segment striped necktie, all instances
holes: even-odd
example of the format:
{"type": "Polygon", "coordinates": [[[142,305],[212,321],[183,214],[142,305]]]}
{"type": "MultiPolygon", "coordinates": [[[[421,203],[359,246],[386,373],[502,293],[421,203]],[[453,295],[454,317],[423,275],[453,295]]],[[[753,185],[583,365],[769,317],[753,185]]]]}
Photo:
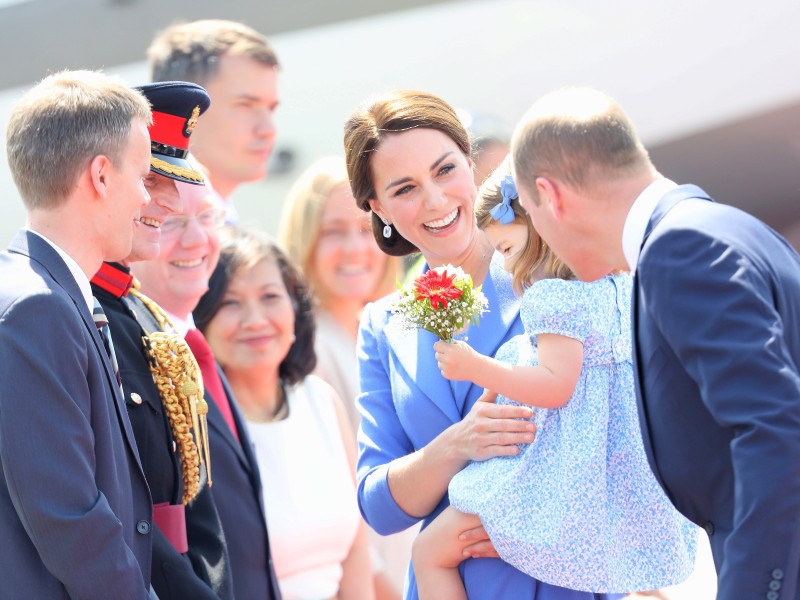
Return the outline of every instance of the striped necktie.
{"type": "Polygon", "coordinates": [[[122,393],[121,377],[112,339],[111,337],[109,323],[102,307],[96,297],[93,297],[94,302],[93,315],[95,324],[99,331],[115,374],[116,380],[122,393]]]}

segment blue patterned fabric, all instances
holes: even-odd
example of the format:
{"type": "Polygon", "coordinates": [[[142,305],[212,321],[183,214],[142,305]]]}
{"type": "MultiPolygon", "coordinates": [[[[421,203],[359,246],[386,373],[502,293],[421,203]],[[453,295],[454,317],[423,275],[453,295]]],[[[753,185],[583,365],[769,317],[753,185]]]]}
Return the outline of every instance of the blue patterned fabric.
{"type": "MultiPolygon", "coordinates": [[[[557,409],[535,409],[534,419],[538,427],[536,440],[515,457],[501,457],[471,464],[452,479],[449,489],[451,504],[461,511],[479,515],[502,559],[541,581],[573,589],[597,592],[633,592],[663,587],[687,579],[693,568],[698,528],[676,512],[655,479],[646,461],[639,428],[633,379],[630,314],[631,282],[629,275],[619,275],[589,283],[551,279],[535,283],[523,295],[521,315],[526,334],[512,339],[498,350],[497,359],[514,364],[536,364],[535,347],[537,334],[558,334],[582,341],[584,351],[583,368],[571,401],[557,409]]],[[[498,403],[514,404],[510,400],[500,397],[498,403]]]]}

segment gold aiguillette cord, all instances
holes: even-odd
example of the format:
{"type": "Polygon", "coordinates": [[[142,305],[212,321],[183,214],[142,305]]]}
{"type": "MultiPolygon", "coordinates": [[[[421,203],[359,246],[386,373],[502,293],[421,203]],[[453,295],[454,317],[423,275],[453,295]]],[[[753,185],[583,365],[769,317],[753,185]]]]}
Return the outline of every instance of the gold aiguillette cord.
{"type": "Polygon", "coordinates": [[[208,485],[212,486],[211,466],[208,433],[207,413],[209,409],[206,401],[200,394],[199,386],[193,380],[189,380],[183,383],[182,390],[188,399],[192,416],[193,426],[201,441],[200,445],[202,446],[201,461],[205,463],[208,481],[208,485]]]}

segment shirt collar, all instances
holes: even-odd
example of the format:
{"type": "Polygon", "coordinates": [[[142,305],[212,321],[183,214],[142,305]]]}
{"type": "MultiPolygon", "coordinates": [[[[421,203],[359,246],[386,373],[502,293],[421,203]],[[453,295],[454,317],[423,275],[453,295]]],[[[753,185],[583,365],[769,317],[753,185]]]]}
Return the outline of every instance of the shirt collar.
{"type": "Polygon", "coordinates": [[[185,337],[187,332],[195,327],[192,314],[190,314],[184,318],[180,318],[165,310],[165,312],[172,322],[176,330],[181,337],[185,337]]]}
{"type": "Polygon", "coordinates": [[[37,235],[50,245],[58,254],[62,258],[79,287],[90,314],[91,314],[94,308],[94,300],[89,279],[75,260],[56,244],[52,241],[42,234],[32,229],[27,229],[37,235]]]}
{"type": "Polygon", "coordinates": [[[674,181],[662,177],[652,182],[641,192],[632,205],[626,218],[623,230],[622,241],[624,254],[631,272],[635,271],[638,261],[641,246],[643,242],[646,229],[656,205],[665,194],[678,186],[674,181]]]}

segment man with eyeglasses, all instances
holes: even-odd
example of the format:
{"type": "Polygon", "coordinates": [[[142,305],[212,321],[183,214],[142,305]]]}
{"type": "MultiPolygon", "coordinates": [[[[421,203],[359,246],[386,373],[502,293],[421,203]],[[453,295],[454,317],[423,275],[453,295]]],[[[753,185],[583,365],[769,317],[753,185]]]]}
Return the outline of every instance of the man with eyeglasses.
{"type": "Polygon", "coordinates": [[[211,489],[222,523],[228,551],[236,598],[281,599],[274,572],[262,500],[261,483],[246,426],[222,374],[205,339],[193,323],[192,312],[207,289],[209,280],[219,259],[218,229],[224,220],[224,212],[215,199],[203,188],[183,183],[177,183],[183,206],[181,213],[169,217],[162,225],[161,251],[157,259],[133,264],[133,271],[141,283],[141,290],[165,309],[177,329],[183,334],[202,370],[205,397],[209,405],[208,422],[213,484],[211,489]]]}
{"type": "Polygon", "coordinates": [[[201,86],[183,82],[168,82],[138,87],[152,105],[153,123],[149,129],[151,141],[150,171],[143,182],[152,201],[141,211],[130,254],[120,262],[106,262],[91,280],[92,290],[108,317],[110,333],[118,363],[124,399],[153,503],[152,585],[160,600],[180,600],[188,598],[206,600],[234,598],[224,535],[213,497],[206,483],[206,469],[200,468],[202,447],[197,430],[189,430],[193,420],[181,408],[181,397],[168,392],[174,381],[157,386],[154,377],[158,372],[158,353],[149,336],[159,325],[151,326],[160,310],[131,288],[136,285],[130,272],[131,263],[157,257],[163,243],[174,238],[184,217],[172,217],[183,209],[176,182],[201,190],[205,188],[203,175],[186,160],[188,141],[197,120],[209,105],[208,95],[201,86]]]}

